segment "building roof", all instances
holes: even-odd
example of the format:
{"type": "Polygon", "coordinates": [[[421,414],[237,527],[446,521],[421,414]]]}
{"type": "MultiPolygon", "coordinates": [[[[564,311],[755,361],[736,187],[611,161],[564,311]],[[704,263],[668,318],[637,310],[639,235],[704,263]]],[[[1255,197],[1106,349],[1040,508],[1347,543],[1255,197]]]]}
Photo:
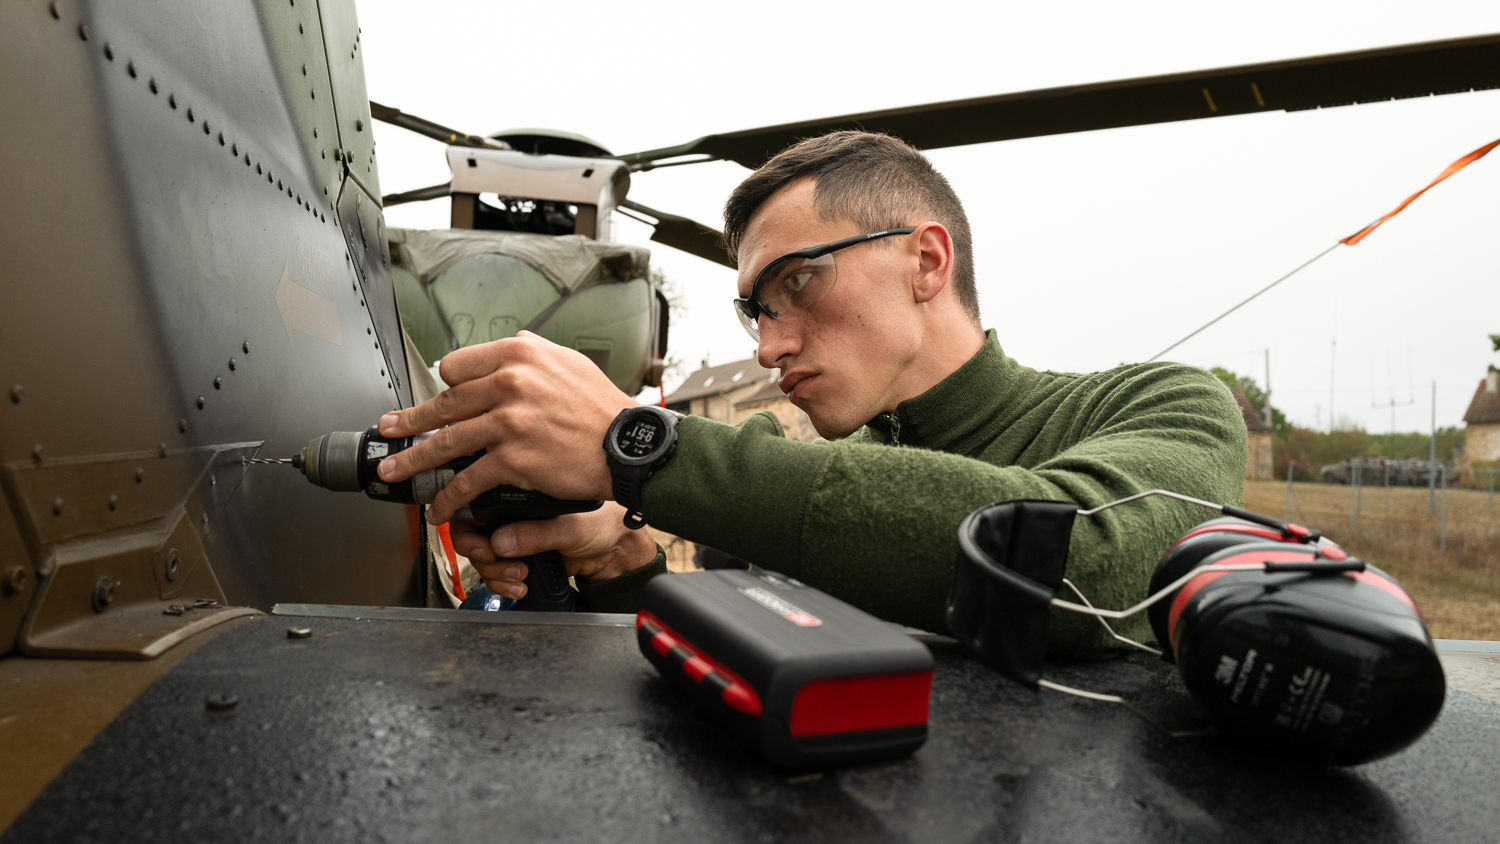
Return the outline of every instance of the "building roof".
{"type": "Polygon", "coordinates": [[[772,378],[767,380],[761,388],[754,393],[735,402],[736,406],[787,398],[786,394],[782,392],[777,381],[772,378]]]}
{"type": "Polygon", "coordinates": [[[1230,390],[1240,408],[1248,431],[1252,433],[1271,432],[1273,428],[1264,421],[1256,409],[1252,407],[1245,393],[1239,390],[1230,390]]]}
{"type": "Polygon", "coordinates": [[[665,401],[667,405],[681,404],[701,397],[717,395],[772,378],[774,371],[763,368],[753,358],[700,369],[689,376],[665,401]]]}
{"type": "Polygon", "coordinates": [[[1500,422],[1500,392],[1487,392],[1487,379],[1480,379],[1476,392],[1463,418],[1467,424],[1500,422]]]}

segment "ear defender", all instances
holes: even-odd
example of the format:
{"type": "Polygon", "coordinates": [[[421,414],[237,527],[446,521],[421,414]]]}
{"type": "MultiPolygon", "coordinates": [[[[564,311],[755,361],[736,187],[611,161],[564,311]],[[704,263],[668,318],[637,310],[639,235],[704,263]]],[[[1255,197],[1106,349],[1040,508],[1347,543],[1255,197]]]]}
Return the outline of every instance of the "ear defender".
{"type": "Polygon", "coordinates": [[[1013,501],[987,505],[971,513],[960,526],[957,560],[947,611],[948,626],[955,637],[1008,678],[1035,691],[1042,687],[1131,706],[1122,698],[1062,686],[1042,679],[1048,617],[1053,607],[1093,615],[1103,623],[1147,610],[1165,660],[1176,663],[1189,694],[1220,736],[1253,750],[1319,764],[1350,765],[1372,761],[1404,749],[1426,732],[1441,711],[1446,689],[1441,663],[1414,602],[1393,578],[1355,558],[1315,532],[1265,516],[1164,491],[1152,491],[1083,511],[1068,502],[1013,501]],[[1094,608],[1063,576],[1073,519],[1152,495],[1165,495],[1227,514],[1197,526],[1168,548],[1156,566],[1146,601],[1119,611],[1094,608]],[[1053,596],[1066,585],[1085,602],[1079,605],[1053,596]]]}

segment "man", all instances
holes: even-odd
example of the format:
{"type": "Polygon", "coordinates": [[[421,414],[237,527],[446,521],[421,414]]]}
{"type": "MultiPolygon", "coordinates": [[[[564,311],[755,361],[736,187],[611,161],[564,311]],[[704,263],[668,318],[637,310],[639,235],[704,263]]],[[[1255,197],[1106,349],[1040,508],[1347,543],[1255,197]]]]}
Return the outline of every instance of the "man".
{"type": "MultiPolygon", "coordinates": [[[[969,226],[949,183],[915,149],[885,135],[844,131],[800,142],[772,159],[737,188],[726,206],[726,238],[740,265],[738,313],[758,344],[758,361],[782,372],[780,386],[829,442],[788,441],[771,414],[757,414],[732,427],[694,416],[680,420],[676,450],[646,482],[639,508],[653,525],[803,580],[891,621],[942,632],[958,523],[980,504],[1018,498],[1074,500],[1085,508],[1157,486],[1224,503],[1240,502],[1247,439],[1242,418],[1228,391],[1207,372],[1174,364],[1133,365],[1087,375],[1038,372],[1005,357],[995,336],[980,329],[969,226]]],[[[382,418],[383,433],[400,436],[446,426],[423,444],[381,464],[381,476],[393,481],[485,446],[490,455],[456,477],[430,510],[437,523],[482,489],[506,482],[566,498],[614,498],[611,471],[600,444],[616,415],[635,405],[580,354],[524,334],[445,356],[441,374],[454,387],[432,402],[382,418]]],[[[623,508],[611,504],[598,512],[502,529],[489,539],[464,529],[454,539],[497,593],[518,595],[525,567],[507,559],[551,548],[561,551],[587,602],[596,609],[628,609],[646,579],[666,568],[650,536],[621,525],[623,508]]],[[[1098,605],[1120,608],[1142,598],[1156,557],[1203,514],[1179,502],[1154,499],[1077,523],[1067,573],[1098,605]]],[[[1064,613],[1053,618],[1051,650],[1082,655],[1111,646],[1093,619],[1064,613]]],[[[1055,312],[1034,315],[1066,333],[1072,302],[1062,297],[1055,312]]],[[[1122,632],[1145,635],[1144,618],[1122,632]]]]}

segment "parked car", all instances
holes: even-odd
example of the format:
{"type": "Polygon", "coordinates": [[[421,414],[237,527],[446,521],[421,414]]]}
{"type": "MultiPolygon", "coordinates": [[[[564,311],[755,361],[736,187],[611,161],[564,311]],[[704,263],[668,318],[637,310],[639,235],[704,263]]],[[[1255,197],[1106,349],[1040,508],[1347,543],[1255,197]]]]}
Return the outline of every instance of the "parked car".
{"type": "Polygon", "coordinates": [[[1452,461],[1434,461],[1417,458],[1354,457],[1334,464],[1323,466],[1320,473],[1324,484],[1351,484],[1357,470],[1359,484],[1383,486],[1388,482],[1391,486],[1426,486],[1435,481],[1440,483],[1444,476],[1452,478],[1454,465],[1452,461]]]}

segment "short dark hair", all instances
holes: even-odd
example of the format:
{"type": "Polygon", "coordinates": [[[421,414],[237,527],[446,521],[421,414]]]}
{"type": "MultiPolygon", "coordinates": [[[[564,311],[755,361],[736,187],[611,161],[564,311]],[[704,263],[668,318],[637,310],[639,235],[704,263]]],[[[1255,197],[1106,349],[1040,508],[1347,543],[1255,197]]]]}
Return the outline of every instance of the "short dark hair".
{"type": "Polygon", "coordinates": [[[865,233],[904,225],[913,214],[925,214],[943,225],[951,236],[955,254],[952,284],[960,303],[977,324],[979,313],[974,277],[971,230],[961,203],[946,178],[914,147],[887,134],[856,131],[840,131],[800,141],[776,155],[745,179],[732,193],[725,207],[725,244],[735,258],[753,213],[771,196],[792,183],[808,177],[815,179],[815,207],[824,219],[848,219],[865,233]]]}

